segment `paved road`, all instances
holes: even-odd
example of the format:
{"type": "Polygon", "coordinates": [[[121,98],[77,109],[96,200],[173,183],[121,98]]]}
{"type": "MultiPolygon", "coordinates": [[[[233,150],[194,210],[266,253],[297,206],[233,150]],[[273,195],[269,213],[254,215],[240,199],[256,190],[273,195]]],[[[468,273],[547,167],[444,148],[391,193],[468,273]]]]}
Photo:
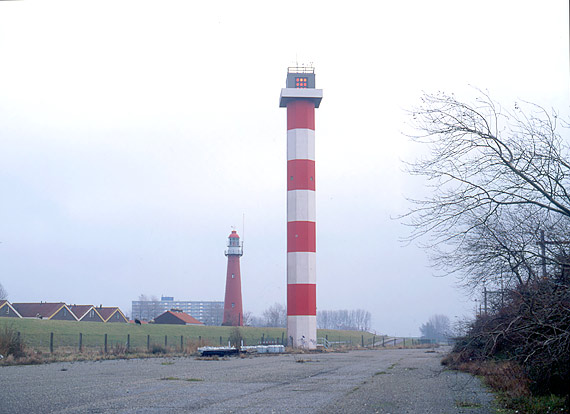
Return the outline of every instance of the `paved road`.
{"type": "Polygon", "coordinates": [[[490,402],[493,397],[482,389],[477,379],[465,374],[443,370],[440,364],[441,352],[428,353],[424,350],[395,349],[341,353],[266,356],[210,361],[187,358],[170,358],[90,362],[60,363],[37,366],[0,367],[0,412],[13,413],[254,413],[352,413],[439,413],[491,413],[490,402]]]}

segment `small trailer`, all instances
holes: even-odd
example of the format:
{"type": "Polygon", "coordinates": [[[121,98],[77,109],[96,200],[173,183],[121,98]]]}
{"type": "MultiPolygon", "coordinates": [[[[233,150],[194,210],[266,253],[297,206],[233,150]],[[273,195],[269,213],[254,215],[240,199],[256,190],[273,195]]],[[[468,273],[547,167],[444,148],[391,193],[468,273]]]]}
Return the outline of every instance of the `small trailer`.
{"type": "Polygon", "coordinates": [[[234,347],[213,347],[208,346],[204,347],[198,348],[198,352],[200,352],[201,356],[223,356],[238,355],[240,351],[234,347]]]}

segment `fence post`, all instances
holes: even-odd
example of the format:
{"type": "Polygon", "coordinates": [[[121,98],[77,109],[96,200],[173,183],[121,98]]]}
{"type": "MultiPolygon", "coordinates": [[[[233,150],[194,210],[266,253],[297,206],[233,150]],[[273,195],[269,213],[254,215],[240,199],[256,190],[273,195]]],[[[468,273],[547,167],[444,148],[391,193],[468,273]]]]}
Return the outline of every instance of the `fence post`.
{"type": "Polygon", "coordinates": [[[202,346],[202,339],[200,334],[199,339],[199,346],[202,346]]]}
{"type": "Polygon", "coordinates": [[[282,332],[281,339],[281,345],[284,345],[284,332],[282,332]]]}
{"type": "Polygon", "coordinates": [[[264,340],[264,333],[262,333],[261,344],[263,344],[264,340]]]}
{"type": "Polygon", "coordinates": [[[107,353],[108,351],[108,345],[107,347],[108,341],[108,336],[106,332],[104,335],[104,352],[107,353]]]}
{"type": "Polygon", "coordinates": [[[374,350],[375,344],[375,335],[373,335],[372,347],[374,350]]]}
{"type": "Polygon", "coordinates": [[[150,351],[150,335],[147,335],[147,351],[150,351]]]}
{"type": "Polygon", "coordinates": [[[130,334],[128,334],[127,337],[127,351],[131,350],[130,349],[130,334]]]}
{"type": "Polygon", "coordinates": [[[164,347],[166,348],[167,346],[167,335],[165,335],[164,347]]]}
{"type": "Polygon", "coordinates": [[[403,339],[403,347],[405,350],[405,336],[403,339]]]}
{"type": "Polygon", "coordinates": [[[364,337],[362,333],[361,338],[361,342],[363,348],[364,346],[364,337]]]}
{"type": "Polygon", "coordinates": [[[79,333],[79,351],[81,354],[82,350],[82,333],[79,333]]]}
{"type": "Polygon", "coordinates": [[[50,353],[53,353],[53,342],[54,334],[52,331],[50,334],[50,353]]]}
{"type": "Polygon", "coordinates": [[[222,336],[220,336],[220,346],[222,346],[222,336]]]}
{"type": "Polygon", "coordinates": [[[382,336],[382,347],[385,347],[385,336],[382,336]]]}
{"type": "Polygon", "coordinates": [[[180,345],[181,353],[182,353],[184,348],[183,347],[183,335],[181,335],[180,340],[180,345]]]}

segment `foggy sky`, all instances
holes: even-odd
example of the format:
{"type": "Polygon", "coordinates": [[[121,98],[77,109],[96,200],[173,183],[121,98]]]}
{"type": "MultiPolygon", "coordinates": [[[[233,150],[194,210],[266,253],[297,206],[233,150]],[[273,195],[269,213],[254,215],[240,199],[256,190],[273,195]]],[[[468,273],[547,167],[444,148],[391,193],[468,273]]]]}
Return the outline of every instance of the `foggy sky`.
{"type": "Polygon", "coordinates": [[[446,91],[466,100],[474,97],[480,87],[506,107],[523,98],[568,115],[569,79],[568,1],[484,1],[473,3],[451,1],[379,2],[225,2],[143,1],[51,2],[0,2],[0,280],[12,301],[62,301],[73,304],[118,305],[126,312],[141,293],[185,300],[223,300],[226,267],[225,246],[233,225],[245,241],[241,264],[244,309],[258,315],[275,302],[286,303],[286,111],[277,104],[288,66],[304,64],[316,67],[316,83],[325,93],[316,114],[317,256],[317,308],[323,310],[364,308],[372,313],[373,330],[394,335],[419,335],[418,326],[437,312],[452,318],[474,313],[474,302],[454,287],[454,278],[436,278],[424,252],[417,245],[405,246],[399,241],[408,231],[395,217],[409,209],[405,197],[423,193],[422,182],[403,173],[402,160],[413,160],[421,151],[406,139],[406,110],[417,104],[422,92],[446,91]]]}

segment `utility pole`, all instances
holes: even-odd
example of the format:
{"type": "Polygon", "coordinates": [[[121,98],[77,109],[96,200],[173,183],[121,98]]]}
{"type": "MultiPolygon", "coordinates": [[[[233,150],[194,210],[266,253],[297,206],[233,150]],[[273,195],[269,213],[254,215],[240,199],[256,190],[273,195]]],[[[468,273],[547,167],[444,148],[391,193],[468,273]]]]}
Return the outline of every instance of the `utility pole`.
{"type": "Polygon", "coordinates": [[[485,285],[484,287],[484,311],[486,316],[487,314],[488,309],[487,304],[487,290],[485,285]]]}
{"type": "Polygon", "coordinates": [[[546,278],[546,243],[544,234],[544,230],[540,230],[540,242],[542,261],[542,266],[543,278],[546,278]]]}
{"type": "Polygon", "coordinates": [[[541,262],[542,268],[543,278],[547,278],[546,259],[546,245],[566,245],[570,244],[570,241],[546,241],[545,238],[544,230],[540,230],[540,241],[536,243],[540,246],[541,252],[541,262]]]}

